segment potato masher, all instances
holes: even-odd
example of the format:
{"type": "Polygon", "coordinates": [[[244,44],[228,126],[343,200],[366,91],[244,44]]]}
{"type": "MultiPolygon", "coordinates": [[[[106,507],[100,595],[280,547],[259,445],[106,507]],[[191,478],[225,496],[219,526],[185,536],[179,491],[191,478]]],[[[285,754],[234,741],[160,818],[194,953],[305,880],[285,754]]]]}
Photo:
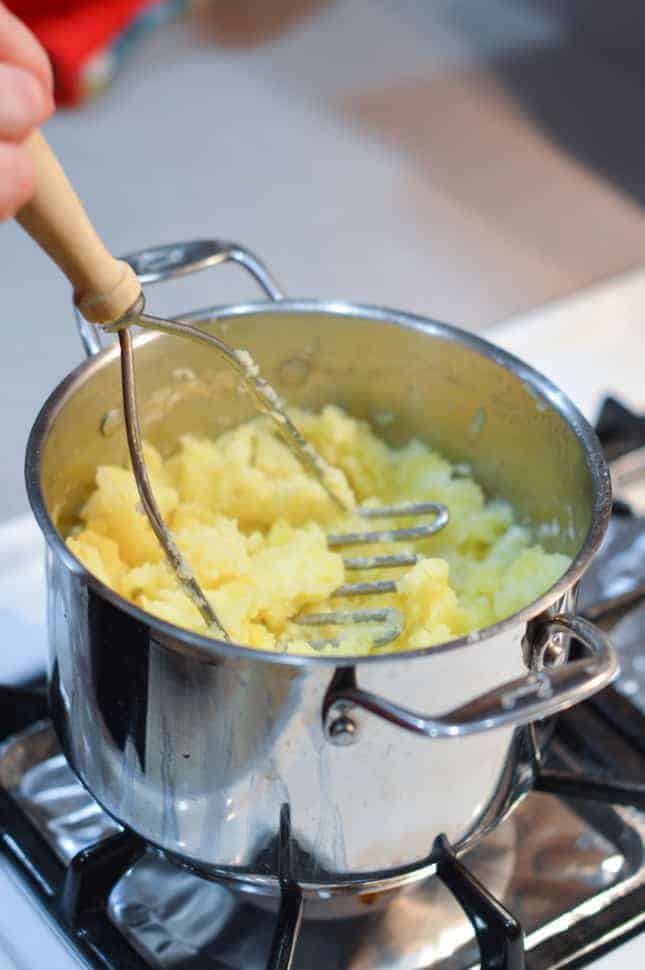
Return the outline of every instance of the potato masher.
{"type": "MultiPolygon", "coordinates": [[[[18,222],[57,264],[73,286],[75,305],[86,320],[119,335],[125,427],[134,476],[144,511],[181,587],[194,603],[212,635],[229,642],[230,638],[165,524],[152,491],[143,451],[137,405],[135,363],[130,328],[132,324],[205,343],[233,368],[251,393],[258,408],[273,420],[279,434],[307,472],[316,478],[334,504],[343,511],[350,511],[335,485],[333,471],[294,425],[277,394],[262,376],[248,352],[234,349],[220,338],[180,320],[159,318],[144,312],[145,300],[138,277],[127,262],[113,258],[98,236],[59,163],[40,132],[33,133],[26,143],[36,169],[36,192],[16,216],[18,222]]],[[[363,507],[353,510],[366,519],[430,516],[432,521],[413,527],[330,535],[326,538],[330,548],[405,541],[428,537],[441,529],[448,520],[447,508],[434,502],[417,502],[377,508],[363,507]]],[[[378,647],[395,639],[403,629],[404,619],[398,610],[385,608],[329,612],[300,615],[293,620],[304,625],[343,625],[355,623],[377,623],[383,628],[373,641],[378,647]]],[[[367,570],[411,565],[419,559],[416,553],[406,551],[398,554],[344,558],[346,570],[367,570]]],[[[344,584],[332,596],[372,595],[397,591],[393,580],[344,584]]],[[[340,644],[340,638],[311,641],[314,647],[340,644]]]]}

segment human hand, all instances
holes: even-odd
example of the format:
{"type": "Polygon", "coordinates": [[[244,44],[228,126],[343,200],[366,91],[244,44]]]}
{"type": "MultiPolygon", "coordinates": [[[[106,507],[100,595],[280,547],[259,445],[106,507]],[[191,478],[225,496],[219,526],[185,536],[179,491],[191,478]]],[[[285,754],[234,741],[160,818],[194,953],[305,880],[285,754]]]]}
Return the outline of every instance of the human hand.
{"type": "Polygon", "coordinates": [[[11,218],[33,194],[35,183],[35,175],[31,159],[24,145],[25,139],[50,116],[54,109],[52,71],[47,55],[29,29],[0,2],[0,222],[11,218]]]}

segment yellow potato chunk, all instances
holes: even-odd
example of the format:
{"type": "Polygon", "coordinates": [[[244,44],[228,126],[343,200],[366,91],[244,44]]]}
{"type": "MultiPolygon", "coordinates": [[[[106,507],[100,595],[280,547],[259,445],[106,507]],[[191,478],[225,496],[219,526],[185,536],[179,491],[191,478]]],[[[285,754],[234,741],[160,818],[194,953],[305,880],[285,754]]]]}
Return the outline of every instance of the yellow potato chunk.
{"type": "Polygon", "coordinates": [[[328,549],[324,531],[314,522],[296,529],[284,522],[279,522],[270,530],[263,548],[259,549],[253,558],[252,581],[258,592],[258,616],[270,630],[279,633],[291,617],[295,616],[305,605],[324,601],[344,581],[344,570],[341,557],[328,549]]]}
{"type": "Polygon", "coordinates": [[[90,529],[86,529],[67,539],[67,545],[80,561],[105,584],[113,588],[118,592],[122,592],[121,587],[125,567],[120,555],[117,542],[95,532],[90,529]]]}
{"type": "MultiPolygon", "coordinates": [[[[189,436],[183,437],[179,454],[169,462],[169,471],[183,501],[191,502],[235,519],[243,530],[266,529],[282,518],[295,526],[310,521],[329,522],[335,514],[335,508],[317,481],[305,471],[289,450],[266,426],[265,422],[258,421],[246,424],[222,435],[215,442],[189,436]]],[[[334,485],[344,494],[350,494],[343,475],[339,480],[335,476],[334,485]]]]}
{"type": "MultiPolygon", "coordinates": [[[[87,528],[114,540],[125,563],[132,566],[159,560],[163,554],[141,505],[134,477],[130,470],[112,466],[99,466],[96,475],[96,488],[80,514],[87,528]]],[[[147,445],[145,452],[153,492],[163,517],[167,519],[176,507],[178,499],[177,492],[168,482],[158,453],[147,445]]]]}
{"type": "Polygon", "coordinates": [[[530,603],[536,596],[536,591],[544,592],[557,581],[569,565],[567,557],[557,554],[546,555],[540,546],[532,546],[521,551],[505,572],[501,586],[494,594],[494,607],[496,618],[501,619],[515,612],[530,603]]]}

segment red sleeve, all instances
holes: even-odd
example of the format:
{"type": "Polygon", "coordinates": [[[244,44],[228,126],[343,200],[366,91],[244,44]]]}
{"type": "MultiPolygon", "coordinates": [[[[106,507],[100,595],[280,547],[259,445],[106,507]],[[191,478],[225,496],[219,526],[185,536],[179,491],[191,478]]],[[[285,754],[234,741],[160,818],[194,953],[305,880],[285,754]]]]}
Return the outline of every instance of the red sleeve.
{"type": "MultiPolygon", "coordinates": [[[[54,72],[57,104],[77,104],[92,86],[92,79],[88,75],[88,65],[93,64],[100,66],[101,51],[109,59],[111,45],[130,23],[146,8],[156,5],[160,0],[8,0],[7,6],[29,26],[49,54],[54,72]]],[[[105,65],[105,75],[110,73],[109,65],[105,65]]]]}

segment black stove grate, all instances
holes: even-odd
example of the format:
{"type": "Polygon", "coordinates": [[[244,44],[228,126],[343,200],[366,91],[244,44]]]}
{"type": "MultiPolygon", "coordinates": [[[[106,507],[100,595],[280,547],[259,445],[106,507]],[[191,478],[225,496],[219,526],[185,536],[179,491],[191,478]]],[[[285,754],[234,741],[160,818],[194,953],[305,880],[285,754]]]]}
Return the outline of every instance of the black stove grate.
{"type": "MultiPolygon", "coordinates": [[[[18,803],[0,787],[0,847],[53,920],[83,956],[90,967],[105,970],[146,970],[150,966],[130,945],[107,916],[108,896],[119,879],[146,851],[145,841],[125,830],[84,849],[65,867],[18,803]]],[[[437,862],[437,876],[454,895],[473,926],[480,946],[482,970],[543,970],[581,967],[599,954],[641,931],[645,923],[645,886],[638,889],[560,935],[548,939],[525,954],[521,926],[455,856],[445,839],[439,839],[433,848],[432,859],[437,862]]],[[[605,710],[616,702],[622,711],[626,702],[610,688],[604,693],[602,703],[591,701],[559,717],[557,742],[594,769],[592,775],[564,769],[560,766],[540,769],[539,788],[570,799],[597,800],[645,808],[645,786],[628,778],[642,776],[642,753],[614,726],[615,714],[607,719],[605,710]],[[627,780],[610,779],[603,772],[618,768],[627,772],[627,780]]],[[[292,966],[303,910],[302,892],[290,877],[289,813],[286,805],[281,818],[282,901],[267,962],[267,970],[288,970],[292,966]]],[[[48,716],[44,696],[30,689],[0,687],[0,742],[48,716]]],[[[630,732],[638,727],[645,737],[645,718],[630,706],[630,732]]]]}
{"type": "MultiPolygon", "coordinates": [[[[125,832],[79,853],[68,868],[64,866],[34,824],[7,791],[0,787],[0,847],[53,921],[84,958],[90,967],[102,970],[145,970],[146,964],[107,917],[106,907],[110,890],[123,873],[146,848],[142,841],[125,832]]],[[[48,716],[45,695],[28,688],[0,687],[0,742],[48,716]]]]}
{"type": "Polygon", "coordinates": [[[645,446],[645,415],[635,414],[614,397],[610,396],[603,401],[596,424],[596,430],[606,457],[610,462],[641,447],[645,446]]]}
{"type": "Polygon", "coordinates": [[[456,898],[472,925],[479,945],[482,970],[525,970],[524,938],[522,928],[517,919],[496,900],[455,855],[445,837],[441,836],[436,841],[432,857],[437,860],[437,876],[456,898]]]}

